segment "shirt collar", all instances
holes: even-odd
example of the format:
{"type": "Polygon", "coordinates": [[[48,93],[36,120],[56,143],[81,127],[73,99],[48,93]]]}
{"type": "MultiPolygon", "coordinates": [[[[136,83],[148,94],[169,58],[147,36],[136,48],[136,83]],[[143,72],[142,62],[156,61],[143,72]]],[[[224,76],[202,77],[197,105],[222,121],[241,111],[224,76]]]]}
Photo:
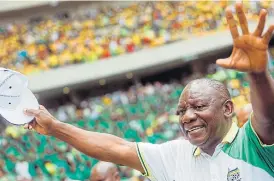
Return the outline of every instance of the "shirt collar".
{"type": "MultiPolygon", "coordinates": [[[[232,122],[232,125],[230,129],[226,135],[223,139],[221,143],[224,144],[228,143],[232,143],[234,140],[238,132],[239,128],[240,127],[238,127],[236,122],[232,122]]],[[[193,153],[194,156],[196,157],[200,155],[202,151],[199,147],[196,147],[193,153]]]]}

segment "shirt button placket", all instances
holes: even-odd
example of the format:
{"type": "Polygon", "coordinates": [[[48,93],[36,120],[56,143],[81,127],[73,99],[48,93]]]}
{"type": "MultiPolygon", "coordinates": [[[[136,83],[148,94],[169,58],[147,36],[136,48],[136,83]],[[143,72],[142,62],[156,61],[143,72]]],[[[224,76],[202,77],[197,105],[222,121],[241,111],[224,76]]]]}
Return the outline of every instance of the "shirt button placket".
{"type": "Polygon", "coordinates": [[[211,180],[214,181],[219,181],[219,177],[218,174],[219,176],[218,172],[219,168],[218,170],[218,166],[215,162],[213,158],[210,163],[210,168],[211,180]]]}

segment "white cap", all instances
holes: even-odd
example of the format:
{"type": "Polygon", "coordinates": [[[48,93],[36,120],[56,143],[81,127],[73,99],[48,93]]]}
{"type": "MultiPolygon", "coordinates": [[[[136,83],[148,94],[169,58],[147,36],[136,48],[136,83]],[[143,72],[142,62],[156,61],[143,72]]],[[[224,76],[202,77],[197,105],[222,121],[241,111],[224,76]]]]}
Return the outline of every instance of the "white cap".
{"type": "Polygon", "coordinates": [[[0,113],[2,116],[4,118],[9,122],[16,125],[20,125],[28,123],[33,120],[34,117],[26,116],[23,112],[24,109],[38,109],[39,105],[37,100],[33,93],[28,89],[28,81],[27,77],[22,74],[18,72],[3,68],[0,67],[0,113]]]}

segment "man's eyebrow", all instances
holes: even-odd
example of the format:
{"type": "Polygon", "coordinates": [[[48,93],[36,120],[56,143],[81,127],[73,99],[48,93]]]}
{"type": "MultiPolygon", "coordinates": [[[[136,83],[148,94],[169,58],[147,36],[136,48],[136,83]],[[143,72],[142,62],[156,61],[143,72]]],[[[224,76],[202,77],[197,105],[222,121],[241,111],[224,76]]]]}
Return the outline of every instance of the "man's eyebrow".
{"type": "Polygon", "coordinates": [[[211,102],[211,100],[199,100],[195,101],[196,105],[198,103],[207,104],[211,102]]]}
{"type": "Polygon", "coordinates": [[[199,98],[195,99],[194,103],[195,101],[195,103],[199,102],[206,103],[212,102],[213,98],[207,97],[203,99],[199,98]]]}

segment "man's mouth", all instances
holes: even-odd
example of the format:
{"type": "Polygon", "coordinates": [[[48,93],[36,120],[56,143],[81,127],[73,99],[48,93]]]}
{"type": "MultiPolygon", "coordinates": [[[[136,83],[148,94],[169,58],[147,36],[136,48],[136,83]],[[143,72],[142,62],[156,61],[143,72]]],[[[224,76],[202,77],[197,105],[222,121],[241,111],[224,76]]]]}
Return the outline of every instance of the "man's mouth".
{"type": "Polygon", "coordinates": [[[194,127],[188,130],[186,130],[187,133],[199,131],[201,129],[205,128],[205,126],[197,126],[195,127],[194,127]]]}

